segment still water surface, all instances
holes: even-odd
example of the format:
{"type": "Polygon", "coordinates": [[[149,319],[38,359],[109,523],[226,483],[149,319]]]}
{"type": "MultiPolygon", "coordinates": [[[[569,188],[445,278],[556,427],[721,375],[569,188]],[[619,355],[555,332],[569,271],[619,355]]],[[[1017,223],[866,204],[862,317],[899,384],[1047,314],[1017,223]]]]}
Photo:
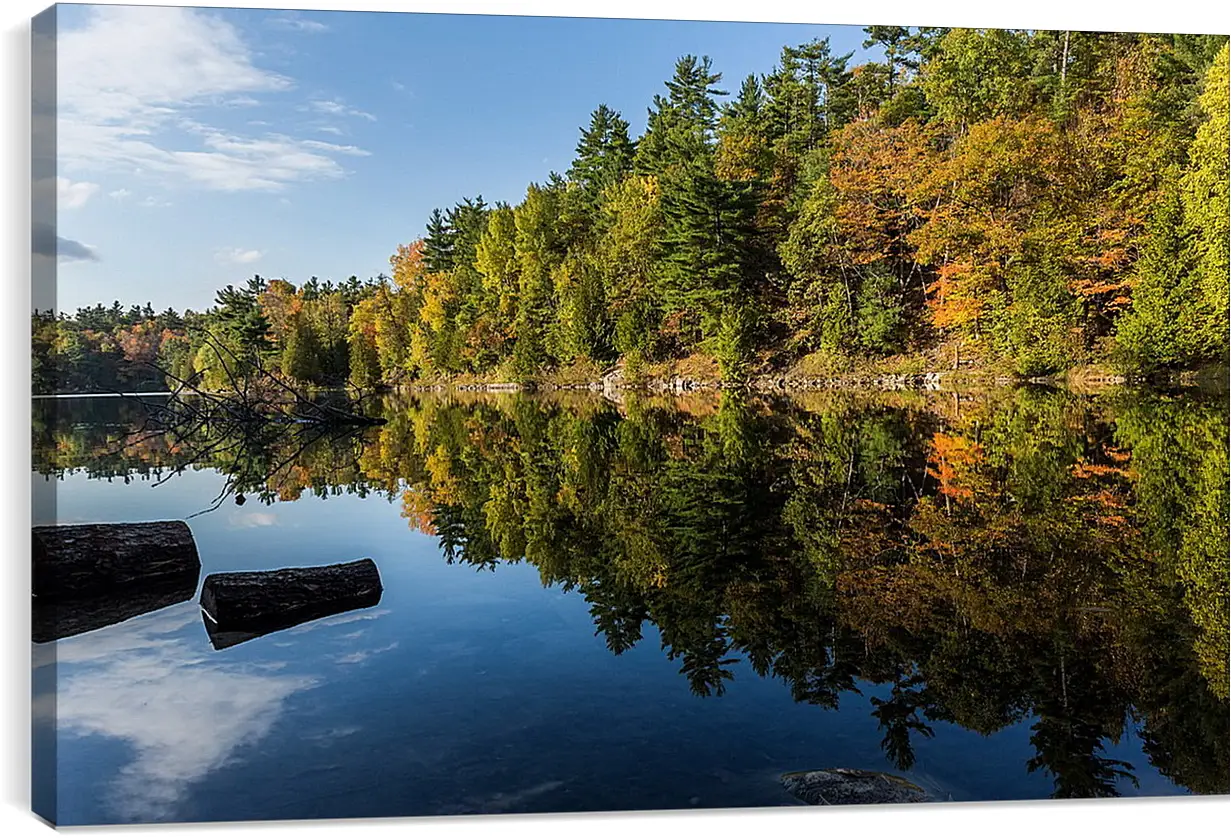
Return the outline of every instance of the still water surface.
{"type": "Polygon", "coordinates": [[[35,647],[36,746],[56,746],[59,824],[794,805],[778,781],[782,772],[844,766],[905,775],[942,801],[1228,793],[1226,398],[1116,393],[1095,397],[1021,389],[993,395],[805,396],[791,402],[704,396],[673,402],[520,396],[392,398],[381,407],[389,423],[355,438],[314,440],[300,435],[205,456],[164,437],[136,435],[143,411],[125,399],[35,403],[35,497],[54,489],[56,504],[38,524],[189,519],[206,574],[374,559],[385,587],[379,604],[274,632],[219,651],[212,648],[195,597],[117,624],[35,647]]]}

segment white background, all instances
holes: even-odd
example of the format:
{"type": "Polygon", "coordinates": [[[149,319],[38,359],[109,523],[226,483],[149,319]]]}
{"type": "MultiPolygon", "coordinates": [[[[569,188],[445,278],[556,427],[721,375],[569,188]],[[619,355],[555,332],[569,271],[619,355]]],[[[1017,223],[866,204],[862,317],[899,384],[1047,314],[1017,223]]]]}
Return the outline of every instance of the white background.
{"type": "MultiPolygon", "coordinates": [[[[940,804],[918,807],[834,808],[572,816],[507,816],[162,827],[73,829],[116,836],[186,832],[196,835],[277,838],[327,836],[357,831],[373,836],[393,836],[409,828],[424,836],[571,836],[583,831],[587,837],[700,833],[717,838],[766,830],[778,835],[907,834],[912,837],[973,835],[1010,836],[1162,836],[1225,833],[1231,813],[1231,798],[1049,802],[1010,804],[940,804]]],[[[48,827],[29,814],[29,404],[25,397],[29,386],[29,19],[47,5],[29,0],[4,0],[0,12],[0,94],[0,211],[3,215],[0,284],[0,474],[3,551],[0,555],[0,831],[0,836],[46,835],[48,827]]],[[[1172,32],[1231,33],[1231,2],[1193,0],[1143,3],[1067,0],[1038,0],[1028,3],[881,0],[835,5],[784,0],[736,2],[729,0],[498,0],[360,0],[356,2],[292,2],[267,4],[281,8],[422,11],[825,23],[966,26],[1172,32]]],[[[260,6],[266,4],[201,2],[202,6],[260,6]]]]}

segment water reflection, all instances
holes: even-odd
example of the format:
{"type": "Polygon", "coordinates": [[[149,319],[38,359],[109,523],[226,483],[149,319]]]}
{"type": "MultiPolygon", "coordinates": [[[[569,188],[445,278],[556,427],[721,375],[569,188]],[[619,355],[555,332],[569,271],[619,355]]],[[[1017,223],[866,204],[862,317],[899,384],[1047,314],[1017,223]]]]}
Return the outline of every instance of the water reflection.
{"type": "Polygon", "coordinates": [[[183,603],[106,630],[62,640],[52,646],[36,647],[36,665],[55,663],[58,668],[55,699],[35,704],[36,721],[49,721],[52,714],[61,734],[113,737],[132,748],[132,756],[106,784],[105,798],[110,801],[111,816],[122,821],[174,821],[180,800],[192,784],[226,763],[241,746],[254,744],[267,735],[291,695],[317,685],[318,678],[279,672],[277,665],[222,661],[211,656],[201,637],[199,610],[195,603],[183,603]]]}
{"type": "Polygon", "coordinates": [[[1137,780],[1143,766],[1109,754],[1125,736],[1140,736],[1143,758],[1174,783],[1195,793],[1228,792],[1227,410],[1224,402],[1149,393],[1082,397],[1056,391],[1018,390],[979,396],[905,394],[881,398],[817,394],[786,403],[719,395],[665,403],[631,396],[618,406],[598,399],[549,400],[523,396],[390,399],[385,426],[368,431],[360,445],[277,443],[263,454],[271,471],[235,470],[224,455],[200,464],[183,460],[172,439],[127,443],[122,406],[87,421],[35,421],[36,467],[45,474],[80,468],[99,477],[155,476],[173,468],[214,468],[238,477],[238,492],[267,504],[344,493],[381,495],[398,503],[409,526],[436,539],[444,560],[490,571],[510,563],[530,563],[544,582],[583,598],[610,653],[622,655],[654,633],[696,696],[722,697],[744,660],[758,676],[783,681],[796,701],[830,709],[862,705],[876,718],[885,757],[900,770],[911,770],[920,744],[946,723],[988,735],[1026,722],[1032,754],[1022,771],[1048,776],[1053,797],[1110,797],[1137,780]],[[860,683],[885,687],[879,696],[861,696],[860,683]]]}
{"type": "Polygon", "coordinates": [[[35,643],[44,643],[89,632],[125,621],[140,615],[157,611],[191,599],[196,592],[198,580],[196,574],[175,579],[159,579],[151,582],[130,584],[119,590],[107,591],[97,596],[60,599],[35,598],[32,604],[32,638],[35,643]]]}

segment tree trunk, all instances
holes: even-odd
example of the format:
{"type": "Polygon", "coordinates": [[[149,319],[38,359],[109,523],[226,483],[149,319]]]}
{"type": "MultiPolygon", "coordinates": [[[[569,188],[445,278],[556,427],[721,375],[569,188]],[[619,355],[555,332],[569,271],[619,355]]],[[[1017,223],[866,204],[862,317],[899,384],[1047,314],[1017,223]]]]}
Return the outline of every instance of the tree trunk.
{"type": "Polygon", "coordinates": [[[184,521],[161,521],[144,523],[54,526],[34,527],[32,535],[32,593],[36,599],[90,597],[134,586],[144,586],[161,581],[176,583],[190,580],[194,589],[201,566],[196,546],[190,529],[184,521]]]}
{"type": "Polygon", "coordinates": [[[215,648],[222,649],[268,633],[285,629],[312,620],[379,603],[383,589],[378,569],[370,558],[352,562],[319,567],[293,568],[265,571],[210,574],[203,583],[200,602],[206,627],[215,648]]]}

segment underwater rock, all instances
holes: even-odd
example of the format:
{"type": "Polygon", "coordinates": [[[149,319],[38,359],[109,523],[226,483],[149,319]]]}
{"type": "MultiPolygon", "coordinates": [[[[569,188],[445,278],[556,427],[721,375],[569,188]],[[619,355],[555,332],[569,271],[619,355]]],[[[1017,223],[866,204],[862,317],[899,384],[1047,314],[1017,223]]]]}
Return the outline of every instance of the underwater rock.
{"type": "Polygon", "coordinates": [[[793,795],[811,805],[846,805],[925,802],[932,799],[922,788],[901,777],[880,772],[842,768],[827,769],[784,774],[781,779],[783,786],[793,795]]]}

